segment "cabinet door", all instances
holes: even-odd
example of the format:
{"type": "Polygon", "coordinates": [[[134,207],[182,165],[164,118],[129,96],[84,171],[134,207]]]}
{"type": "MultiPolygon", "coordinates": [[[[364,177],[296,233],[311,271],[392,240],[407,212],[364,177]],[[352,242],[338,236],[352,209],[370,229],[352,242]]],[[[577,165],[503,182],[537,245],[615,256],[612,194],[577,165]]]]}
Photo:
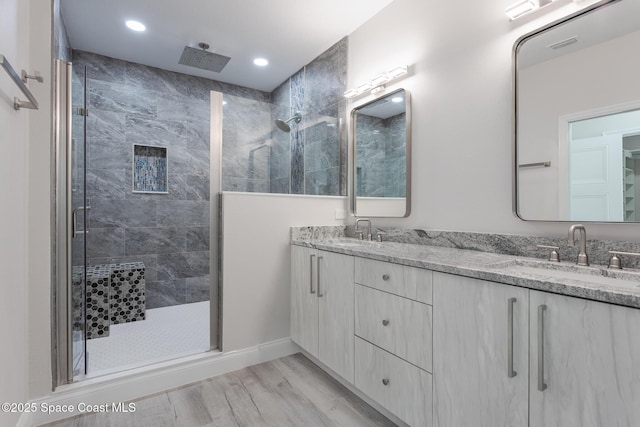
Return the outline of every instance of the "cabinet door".
{"type": "Polygon", "coordinates": [[[531,327],[530,379],[530,426],[561,427],[632,426],[640,426],[640,310],[531,290],[530,299],[531,327]],[[546,306],[542,312],[540,306],[546,306]]]}
{"type": "Polygon", "coordinates": [[[433,340],[434,425],[443,427],[462,426],[508,426],[512,427],[527,426],[528,418],[528,317],[529,309],[527,289],[441,273],[433,273],[433,340]],[[514,376],[509,373],[509,361],[512,353],[514,376]],[[512,324],[512,342],[509,338],[512,324]]]}
{"type": "Polygon", "coordinates": [[[317,253],[315,249],[297,246],[291,246],[291,339],[312,355],[318,358],[318,305],[316,276],[317,258],[317,253]]]}
{"type": "Polygon", "coordinates": [[[353,383],[354,377],[354,257],[322,251],[318,251],[319,280],[318,285],[319,317],[319,339],[318,356],[319,360],[345,379],[353,383]]]}

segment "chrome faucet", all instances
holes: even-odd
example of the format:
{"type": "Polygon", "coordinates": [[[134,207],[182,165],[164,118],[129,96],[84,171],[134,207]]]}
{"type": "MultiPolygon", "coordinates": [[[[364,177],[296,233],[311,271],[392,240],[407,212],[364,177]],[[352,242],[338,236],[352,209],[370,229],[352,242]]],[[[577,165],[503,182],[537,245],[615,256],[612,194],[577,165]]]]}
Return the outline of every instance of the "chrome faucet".
{"type": "Polygon", "coordinates": [[[356,220],[355,227],[355,231],[358,235],[360,240],[364,240],[364,231],[361,229],[359,227],[360,222],[365,222],[368,224],[367,229],[366,240],[372,240],[371,226],[371,222],[369,219],[365,218],[359,218],[356,220]]]}
{"type": "Polygon", "coordinates": [[[570,226],[568,234],[568,245],[574,247],[575,245],[575,231],[578,230],[580,231],[580,251],[578,255],[577,261],[577,265],[584,266],[589,266],[588,256],[586,253],[586,230],[584,225],[580,224],[575,224],[570,226]]]}

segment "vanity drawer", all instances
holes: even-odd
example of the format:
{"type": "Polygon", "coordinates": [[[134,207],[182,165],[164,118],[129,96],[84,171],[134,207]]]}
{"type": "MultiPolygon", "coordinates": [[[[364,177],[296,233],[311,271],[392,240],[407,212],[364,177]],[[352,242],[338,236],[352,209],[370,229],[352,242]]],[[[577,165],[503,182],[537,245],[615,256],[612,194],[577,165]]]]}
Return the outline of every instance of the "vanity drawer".
{"type": "Polygon", "coordinates": [[[361,339],[356,336],[355,349],[355,385],[367,395],[411,426],[423,427],[432,425],[432,376],[427,372],[361,339]]]}
{"type": "Polygon", "coordinates": [[[432,373],[432,307],[428,305],[356,284],[355,291],[356,310],[355,317],[355,334],[360,337],[432,373]]]}
{"type": "Polygon", "coordinates": [[[428,304],[432,304],[432,271],[413,267],[361,258],[356,257],[355,270],[355,282],[359,284],[371,287],[428,304]]]}

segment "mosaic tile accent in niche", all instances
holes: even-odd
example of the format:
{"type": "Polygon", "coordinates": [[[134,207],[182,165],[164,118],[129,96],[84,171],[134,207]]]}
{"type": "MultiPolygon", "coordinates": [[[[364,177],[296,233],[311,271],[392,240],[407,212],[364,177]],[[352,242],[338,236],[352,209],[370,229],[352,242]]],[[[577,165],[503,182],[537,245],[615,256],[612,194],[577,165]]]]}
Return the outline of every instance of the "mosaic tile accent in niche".
{"type": "Polygon", "coordinates": [[[133,192],[154,193],[168,193],[167,174],[168,159],[167,156],[167,147],[146,146],[134,144],[133,165],[133,192]]]}

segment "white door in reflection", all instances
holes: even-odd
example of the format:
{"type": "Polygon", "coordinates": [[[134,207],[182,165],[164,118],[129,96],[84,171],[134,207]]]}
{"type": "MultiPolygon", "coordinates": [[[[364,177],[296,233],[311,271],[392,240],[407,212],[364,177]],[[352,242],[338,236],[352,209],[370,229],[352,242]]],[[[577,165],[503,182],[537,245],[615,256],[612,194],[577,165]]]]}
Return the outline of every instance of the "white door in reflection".
{"type": "Polygon", "coordinates": [[[569,215],[571,221],[624,221],[623,184],[623,157],[622,134],[614,134],[573,140],[569,141],[569,215]]]}

